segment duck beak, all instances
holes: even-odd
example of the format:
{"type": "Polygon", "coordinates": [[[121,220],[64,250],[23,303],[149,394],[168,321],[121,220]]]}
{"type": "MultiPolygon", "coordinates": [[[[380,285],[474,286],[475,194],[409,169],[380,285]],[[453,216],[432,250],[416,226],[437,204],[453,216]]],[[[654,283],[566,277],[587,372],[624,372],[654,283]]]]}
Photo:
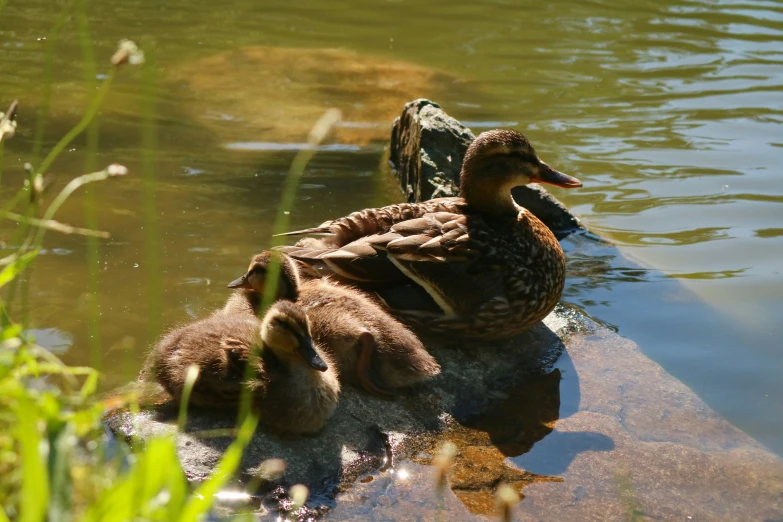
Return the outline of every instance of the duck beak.
{"type": "Polygon", "coordinates": [[[235,280],[228,284],[228,288],[235,288],[252,289],[248,279],[247,275],[243,275],[243,276],[235,280]]]}
{"type": "Polygon", "coordinates": [[[315,350],[310,337],[299,337],[299,353],[310,367],[321,372],[327,371],[328,367],[324,360],[321,358],[315,350]]]}
{"type": "Polygon", "coordinates": [[[544,183],[566,188],[575,188],[582,187],[582,182],[576,178],[560,172],[554,169],[542,161],[539,163],[539,170],[538,177],[533,180],[540,183],[544,183]]]}

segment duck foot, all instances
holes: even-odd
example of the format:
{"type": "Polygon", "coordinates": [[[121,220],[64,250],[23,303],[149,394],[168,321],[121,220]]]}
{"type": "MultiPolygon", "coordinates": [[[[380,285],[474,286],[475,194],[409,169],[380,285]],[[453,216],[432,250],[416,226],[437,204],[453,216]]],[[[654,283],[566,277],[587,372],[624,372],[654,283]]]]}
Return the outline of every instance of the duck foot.
{"type": "Polygon", "coordinates": [[[372,368],[372,355],[376,347],[376,344],[373,335],[369,332],[363,332],[359,337],[359,343],[360,353],[357,368],[357,375],[360,386],[367,392],[385,398],[391,398],[395,396],[394,392],[386,387],[377,383],[372,368]]]}

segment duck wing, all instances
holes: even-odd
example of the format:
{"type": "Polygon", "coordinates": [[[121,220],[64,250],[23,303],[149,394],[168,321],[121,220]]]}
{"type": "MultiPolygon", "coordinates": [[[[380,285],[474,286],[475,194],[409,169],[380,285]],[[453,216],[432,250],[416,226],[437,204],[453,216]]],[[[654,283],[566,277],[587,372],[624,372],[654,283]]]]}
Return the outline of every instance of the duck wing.
{"type": "Polygon", "coordinates": [[[505,270],[497,255],[491,238],[493,233],[481,217],[461,214],[441,213],[428,214],[420,219],[428,222],[421,224],[424,228],[415,234],[415,219],[391,228],[404,237],[390,241],[386,247],[387,256],[398,269],[427,292],[443,311],[446,317],[465,317],[491,302],[493,307],[507,304],[504,290],[505,270]]]}
{"type": "Polygon", "coordinates": [[[361,286],[366,283],[381,284],[388,286],[415,283],[424,289],[447,316],[469,314],[484,303],[503,293],[503,269],[496,256],[490,238],[491,231],[481,217],[442,211],[430,213],[394,224],[384,233],[363,237],[337,248],[324,245],[320,248],[281,247],[286,254],[309,264],[322,264],[332,272],[361,286]]]}
{"type": "Polygon", "coordinates": [[[317,227],[284,233],[279,235],[283,236],[316,235],[326,236],[320,242],[333,247],[342,247],[352,242],[371,235],[386,233],[396,224],[421,217],[428,213],[444,211],[455,213],[461,213],[466,205],[462,198],[437,198],[420,203],[406,203],[390,205],[385,207],[364,209],[335,220],[327,221],[317,227]]]}

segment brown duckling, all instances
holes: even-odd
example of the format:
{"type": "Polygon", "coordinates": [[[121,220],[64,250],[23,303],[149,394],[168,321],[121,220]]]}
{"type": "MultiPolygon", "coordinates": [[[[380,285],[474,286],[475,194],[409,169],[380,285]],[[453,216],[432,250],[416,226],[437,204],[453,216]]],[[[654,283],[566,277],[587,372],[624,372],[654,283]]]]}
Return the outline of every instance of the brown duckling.
{"type": "Polygon", "coordinates": [[[214,313],[219,314],[251,314],[256,315],[261,305],[262,296],[266,287],[266,273],[270,264],[274,260],[280,263],[280,272],[275,293],[275,299],[283,299],[291,301],[297,300],[302,281],[320,277],[318,273],[305,264],[297,261],[288,256],[276,254],[270,251],[266,251],[256,256],[259,260],[258,274],[253,279],[253,286],[246,279],[240,278],[234,281],[229,285],[234,291],[223,307],[214,313]]]}
{"type": "Polygon", "coordinates": [[[274,259],[281,263],[280,279],[286,282],[279,287],[288,289],[288,293],[282,297],[295,300],[308,314],[314,340],[328,352],[336,362],[340,378],[345,382],[360,386],[368,392],[383,396],[393,395],[392,390],[413,385],[438,375],[441,368],[415,334],[394,318],[365,293],[353,287],[338,285],[329,278],[303,277],[297,262],[282,253],[267,251],[254,257],[246,274],[231,283],[229,287],[239,289],[242,293],[233,295],[223,312],[242,312],[247,310],[247,304],[238,304],[237,295],[259,294],[263,292],[269,264],[274,259]]]}
{"type": "Polygon", "coordinates": [[[468,148],[461,168],[459,197],[440,198],[422,202],[367,209],[324,223],[317,227],[284,234],[289,235],[318,234],[320,239],[279,248],[294,258],[364,289],[377,291],[396,315],[409,324],[432,332],[483,339],[505,338],[523,331],[542,319],[555,307],[562,293],[565,279],[565,256],[555,236],[538,218],[515,202],[510,192],[513,187],[535,182],[569,188],[582,186],[579,180],[555,170],[540,159],[530,143],[521,133],[511,130],[492,130],[480,134],[468,148]]]}
{"type": "Polygon", "coordinates": [[[336,371],[327,354],[312,342],[310,323],[304,310],[293,302],[282,300],[272,305],[261,322],[252,314],[230,315],[215,315],[174,330],[163,337],[150,355],[147,374],[152,374],[176,400],[180,401],[189,366],[195,365],[201,370],[190,395],[190,404],[211,408],[235,408],[245,387],[250,387],[254,406],[260,413],[260,422],[279,431],[303,434],[317,432],[332,414],[337,404],[340,386],[336,371]],[[258,353],[255,376],[249,382],[244,382],[246,365],[255,349],[258,353]]]}

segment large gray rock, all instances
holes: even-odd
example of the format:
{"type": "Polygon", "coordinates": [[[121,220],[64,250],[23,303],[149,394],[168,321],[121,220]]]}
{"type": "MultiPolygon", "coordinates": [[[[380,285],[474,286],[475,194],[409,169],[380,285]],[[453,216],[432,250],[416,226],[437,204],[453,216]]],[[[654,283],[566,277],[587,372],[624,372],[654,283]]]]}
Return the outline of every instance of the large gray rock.
{"type": "MultiPolygon", "coordinates": [[[[453,520],[485,520],[494,513],[494,493],[499,483],[512,484],[525,498],[513,509],[518,520],[718,520],[783,521],[783,461],[711,410],[690,390],[641,353],[637,345],[570,309],[559,309],[526,334],[498,345],[429,345],[444,367],[442,377],[392,402],[384,401],[347,388],[331,422],[316,436],[282,438],[260,431],[254,436],[241,464],[241,476],[253,475],[265,458],[284,458],[289,470],[277,486],[306,483],[314,495],[302,517],[321,512],[326,520],[345,521],[433,520],[438,511],[453,520]],[[458,450],[445,492],[436,490],[431,458],[444,441],[453,441],[458,450]]],[[[200,431],[234,427],[235,415],[192,411],[184,433],[177,433],[175,414],[163,412],[113,416],[109,424],[115,432],[143,440],[165,434],[176,434],[179,456],[188,478],[198,481],[207,477],[232,439],[198,437],[200,431]]],[[[258,513],[276,508],[282,487],[265,493],[266,505],[258,513]]]]}
{"type": "MultiPolygon", "coordinates": [[[[396,171],[401,187],[409,202],[419,202],[438,197],[458,196],[459,178],[463,158],[468,147],[475,137],[469,129],[443,111],[436,103],[426,99],[418,99],[406,104],[401,115],[393,123],[390,149],[390,160],[396,171]]],[[[559,239],[573,232],[585,229],[578,218],[569,212],[565,206],[537,183],[526,186],[513,188],[512,194],[517,203],[529,210],[550,228],[559,239]]]]}
{"type": "Polygon", "coordinates": [[[459,450],[449,477],[451,488],[439,494],[434,486],[433,471],[426,456],[398,462],[393,470],[375,472],[337,497],[337,504],[325,520],[355,521],[428,520],[440,509],[444,520],[485,520],[495,512],[494,490],[500,482],[512,484],[525,497],[514,509],[514,521],[616,521],[640,520],[783,521],[783,461],[711,410],[694,393],[645,356],[634,343],[587,319],[582,319],[580,331],[564,337],[566,350],[555,366],[555,375],[563,378],[555,387],[546,376],[531,377],[532,385],[517,384],[498,397],[487,411],[453,426],[432,442],[433,447],[443,440],[453,441],[459,450]],[[557,401],[555,419],[551,418],[550,402],[557,401]]]}

